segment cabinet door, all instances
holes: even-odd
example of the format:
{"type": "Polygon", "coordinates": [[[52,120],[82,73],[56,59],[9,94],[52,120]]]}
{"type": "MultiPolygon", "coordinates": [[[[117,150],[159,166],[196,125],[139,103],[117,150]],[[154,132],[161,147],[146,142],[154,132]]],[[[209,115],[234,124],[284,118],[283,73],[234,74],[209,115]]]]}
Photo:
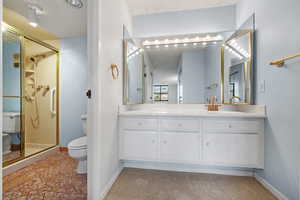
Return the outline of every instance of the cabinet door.
{"type": "Polygon", "coordinates": [[[175,133],[171,132],[173,133],[161,133],[160,138],[160,160],[162,161],[177,162],[182,162],[195,163],[199,161],[200,149],[200,134],[194,133],[175,133]]]}
{"type": "Polygon", "coordinates": [[[203,158],[204,162],[212,164],[229,165],[233,167],[255,167],[259,165],[259,159],[260,147],[259,138],[258,134],[228,134],[217,133],[215,134],[204,134],[204,139],[203,158]]]}
{"type": "Polygon", "coordinates": [[[120,144],[120,155],[121,159],[136,160],[143,160],[148,161],[157,160],[158,135],[156,132],[130,131],[123,131],[122,133],[121,131],[120,144]]]}

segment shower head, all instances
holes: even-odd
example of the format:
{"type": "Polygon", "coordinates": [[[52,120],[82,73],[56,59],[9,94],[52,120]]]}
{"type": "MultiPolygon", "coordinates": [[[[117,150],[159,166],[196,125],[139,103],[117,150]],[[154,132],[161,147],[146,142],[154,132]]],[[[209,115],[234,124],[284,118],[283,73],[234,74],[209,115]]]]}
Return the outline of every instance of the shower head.
{"type": "Polygon", "coordinates": [[[78,8],[82,8],[83,7],[83,3],[82,0],[65,0],[67,3],[73,7],[78,8]]]}

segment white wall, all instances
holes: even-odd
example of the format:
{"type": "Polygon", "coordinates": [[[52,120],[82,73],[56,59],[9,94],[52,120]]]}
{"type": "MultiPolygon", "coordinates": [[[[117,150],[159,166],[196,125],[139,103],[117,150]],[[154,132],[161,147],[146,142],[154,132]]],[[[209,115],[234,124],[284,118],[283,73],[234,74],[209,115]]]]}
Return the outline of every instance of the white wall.
{"type": "Polygon", "coordinates": [[[265,170],[258,174],[284,194],[290,200],[299,200],[299,171],[300,161],[299,157],[300,147],[299,120],[300,107],[299,104],[300,94],[299,90],[300,72],[300,59],[295,59],[287,62],[285,68],[279,68],[269,65],[270,62],[286,56],[292,55],[300,52],[300,28],[299,24],[300,14],[300,0],[241,0],[237,7],[237,21],[239,25],[255,12],[256,17],[256,66],[255,75],[257,80],[255,96],[255,102],[258,104],[266,104],[268,118],[265,125],[265,170]],[[258,90],[259,85],[264,80],[266,84],[264,93],[258,90]]]}
{"type": "Polygon", "coordinates": [[[205,49],[205,87],[206,87],[213,83],[218,83],[218,87],[217,88],[209,89],[209,90],[205,88],[205,100],[211,97],[216,96],[218,100],[218,102],[221,102],[221,53],[221,48],[218,46],[210,46],[205,49]]]}
{"type": "Polygon", "coordinates": [[[89,170],[88,179],[88,200],[98,200],[103,198],[105,193],[109,188],[112,179],[118,171],[120,166],[118,154],[118,138],[117,133],[118,105],[122,104],[122,71],[118,80],[113,80],[110,69],[110,65],[114,63],[118,65],[121,71],[123,63],[122,58],[123,55],[122,50],[123,24],[125,24],[130,32],[131,28],[131,21],[125,1],[121,0],[90,0],[88,6],[88,40],[89,80],[89,85],[92,89],[92,98],[88,104],[88,117],[92,117],[88,123],[88,166],[89,170]]]}
{"type": "Polygon", "coordinates": [[[82,127],[81,115],[86,114],[87,104],[87,98],[85,93],[87,88],[87,41],[86,37],[78,37],[74,38],[62,38],[61,41],[60,56],[61,84],[61,124],[60,141],[60,145],[66,147],[69,142],[84,135],[82,127]]]}
{"type": "Polygon", "coordinates": [[[182,57],[182,77],[181,81],[183,88],[183,103],[203,103],[204,101],[204,95],[205,81],[204,72],[205,68],[204,57],[204,50],[201,50],[197,51],[187,51],[183,52],[182,57]]]}
{"type": "Polygon", "coordinates": [[[154,67],[153,66],[151,62],[147,53],[148,52],[144,52],[144,73],[148,75],[146,76],[148,77],[144,78],[144,94],[145,96],[144,103],[152,103],[152,91],[153,77],[151,75],[152,72],[154,67]]]}
{"type": "Polygon", "coordinates": [[[177,89],[177,84],[171,84],[173,85],[168,85],[168,103],[174,104],[178,103],[177,97],[177,93],[178,87],[177,89]]]}
{"type": "Polygon", "coordinates": [[[201,33],[218,32],[231,30],[235,30],[236,26],[235,15],[235,6],[226,6],[222,7],[182,11],[161,13],[155,14],[136,16],[133,19],[134,37],[148,37],[179,34],[201,33]]]}

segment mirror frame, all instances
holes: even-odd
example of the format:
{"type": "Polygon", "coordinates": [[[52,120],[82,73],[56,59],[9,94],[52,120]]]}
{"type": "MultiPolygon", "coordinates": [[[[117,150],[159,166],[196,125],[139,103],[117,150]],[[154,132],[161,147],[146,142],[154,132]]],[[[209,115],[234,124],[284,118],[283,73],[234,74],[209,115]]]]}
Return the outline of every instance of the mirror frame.
{"type": "Polygon", "coordinates": [[[254,84],[253,80],[254,60],[253,52],[254,42],[253,37],[254,39],[254,31],[249,29],[245,30],[239,30],[230,37],[225,43],[226,44],[233,39],[237,39],[242,37],[243,36],[248,35],[249,39],[250,56],[249,61],[245,61],[245,70],[246,94],[246,102],[242,103],[233,103],[225,102],[225,95],[224,91],[225,85],[224,81],[225,77],[225,72],[224,74],[225,68],[225,48],[226,47],[222,46],[221,51],[221,104],[238,105],[252,105],[253,103],[253,84],[254,84]]]}

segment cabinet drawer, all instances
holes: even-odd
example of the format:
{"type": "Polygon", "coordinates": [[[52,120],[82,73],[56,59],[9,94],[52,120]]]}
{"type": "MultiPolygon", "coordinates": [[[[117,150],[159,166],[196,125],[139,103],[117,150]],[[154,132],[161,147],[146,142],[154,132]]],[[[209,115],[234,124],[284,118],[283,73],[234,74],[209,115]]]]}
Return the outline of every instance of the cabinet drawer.
{"type": "Polygon", "coordinates": [[[144,119],[138,118],[122,118],[121,121],[121,129],[124,130],[156,130],[158,126],[158,122],[157,119],[150,119],[142,118],[144,119]]]}
{"type": "Polygon", "coordinates": [[[162,119],[160,123],[160,127],[162,131],[167,131],[184,132],[199,132],[199,125],[200,125],[198,120],[188,119],[162,119]]]}
{"type": "Polygon", "coordinates": [[[257,132],[261,129],[260,122],[258,121],[227,121],[209,120],[205,120],[203,125],[204,127],[204,131],[207,132],[257,132]]]}

